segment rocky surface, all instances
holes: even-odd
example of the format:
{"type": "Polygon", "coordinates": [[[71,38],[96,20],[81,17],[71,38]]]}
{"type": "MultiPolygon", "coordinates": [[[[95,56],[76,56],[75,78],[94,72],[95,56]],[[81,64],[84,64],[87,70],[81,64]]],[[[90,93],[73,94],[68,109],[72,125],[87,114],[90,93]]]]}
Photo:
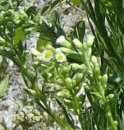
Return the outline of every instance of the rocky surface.
{"type": "MultiPolygon", "coordinates": [[[[10,64],[7,71],[10,77],[10,79],[8,89],[5,96],[3,100],[0,104],[0,120],[1,122],[3,117],[8,127],[10,130],[13,125],[12,121],[13,117],[13,116],[16,112],[16,107],[17,103],[21,104],[22,92],[22,88],[24,85],[21,75],[19,73],[17,67],[12,64],[10,64]]],[[[61,22],[63,27],[66,32],[70,31],[71,27],[74,26],[75,23],[81,20],[85,20],[87,23],[87,20],[83,13],[82,15],[81,12],[67,4],[62,4],[56,9],[59,11],[60,15],[61,22]]],[[[36,0],[38,1],[33,2],[30,0],[28,5],[34,4],[38,9],[43,7],[46,3],[46,1],[45,0],[43,1],[39,0],[41,1],[36,0]]],[[[37,36],[38,35],[35,35],[31,37],[26,41],[29,46],[29,48],[32,47],[34,47],[36,42],[37,36]]],[[[89,32],[88,25],[87,28],[86,33],[88,33],[89,32]]],[[[53,129],[55,128],[51,128],[51,130],[53,129]]]]}

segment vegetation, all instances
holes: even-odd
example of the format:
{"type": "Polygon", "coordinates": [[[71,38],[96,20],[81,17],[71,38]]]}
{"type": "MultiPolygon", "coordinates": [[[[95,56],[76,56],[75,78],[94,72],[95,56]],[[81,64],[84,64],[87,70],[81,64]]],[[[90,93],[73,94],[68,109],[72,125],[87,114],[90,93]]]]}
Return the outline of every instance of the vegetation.
{"type": "MultiPolygon", "coordinates": [[[[18,67],[25,83],[24,90],[28,95],[28,98],[39,106],[37,112],[41,114],[44,112],[50,117],[49,126],[56,122],[61,129],[72,130],[76,130],[80,129],[85,130],[124,130],[124,117],[123,119],[124,105],[123,101],[124,93],[124,50],[124,22],[123,18],[124,12],[124,5],[123,0],[79,0],[65,1],[82,12],[85,11],[92,34],[87,36],[85,33],[85,22],[80,20],[69,34],[65,33],[61,25],[58,12],[53,9],[65,0],[55,0],[48,3],[42,10],[36,10],[35,6],[27,7],[22,6],[22,0],[8,2],[4,0],[0,2],[0,40],[1,70],[0,75],[2,81],[0,85],[0,97],[2,97],[7,87],[8,77],[5,72],[7,65],[7,59],[12,60],[14,64],[18,67]],[[36,48],[31,49],[31,53],[27,48],[25,39],[33,33],[38,33],[39,37],[36,44],[36,48]],[[51,14],[49,19],[46,23],[42,16],[48,12],[51,14]],[[78,8],[80,4],[81,8],[78,8]]],[[[31,120],[36,119],[37,114],[31,114],[34,112],[30,110],[31,120]]],[[[23,123],[24,119],[20,120],[20,124],[23,129],[27,129],[23,123]]],[[[3,121],[3,127],[7,130],[3,121]]],[[[23,112],[22,117],[25,117],[23,112]]]]}

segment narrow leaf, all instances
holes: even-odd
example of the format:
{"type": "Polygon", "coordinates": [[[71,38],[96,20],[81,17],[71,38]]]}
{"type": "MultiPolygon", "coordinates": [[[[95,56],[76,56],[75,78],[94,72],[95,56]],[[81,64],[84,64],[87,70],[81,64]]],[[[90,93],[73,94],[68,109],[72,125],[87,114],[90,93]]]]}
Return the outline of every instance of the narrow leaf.
{"type": "Polygon", "coordinates": [[[20,28],[18,28],[17,30],[16,28],[14,40],[14,44],[16,45],[21,41],[22,43],[25,37],[24,31],[20,28]]]}
{"type": "Polygon", "coordinates": [[[0,83],[0,101],[2,101],[2,97],[3,97],[7,89],[9,78],[9,76],[7,75],[4,80],[0,83]]]}

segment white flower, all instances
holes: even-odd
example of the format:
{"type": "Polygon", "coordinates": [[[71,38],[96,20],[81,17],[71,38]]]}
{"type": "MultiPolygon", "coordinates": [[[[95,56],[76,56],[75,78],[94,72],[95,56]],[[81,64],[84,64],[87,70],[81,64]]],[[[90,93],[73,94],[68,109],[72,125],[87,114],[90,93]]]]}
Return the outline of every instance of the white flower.
{"type": "Polygon", "coordinates": [[[62,53],[58,53],[58,55],[57,53],[55,57],[57,61],[58,62],[62,62],[66,61],[66,56],[62,53]]]}
{"type": "Polygon", "coordinates": [[[61,37],[60,35],[56,41],[57,44],[61,44],[62,42],[66,40],[64,36],[62,34],[61,37]]]}
{"type": "Polygon", "coordinates": [[[48,61],[52,59],[53,58],[53,54],[52,51],[48,50],[44,50],[46,51],[43,51],[42,55],[44,59],[44,60],[48,61]]]}
{"type": "Polygon", "coordinates": [[[67,40],[66,41],[65,36],[61,35],[61,37],[60,35],[56,41],[56,44],[59,45],[64,46],[62,47],[72,48],[72,44],[67,40]]]}

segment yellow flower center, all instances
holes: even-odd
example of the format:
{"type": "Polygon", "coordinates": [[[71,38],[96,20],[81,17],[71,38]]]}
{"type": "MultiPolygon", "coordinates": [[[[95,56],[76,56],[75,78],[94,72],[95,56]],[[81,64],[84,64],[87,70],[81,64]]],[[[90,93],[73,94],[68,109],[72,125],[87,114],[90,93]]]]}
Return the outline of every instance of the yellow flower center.
{"type": "Polygon", "coordinates": [[[49,51],[48,50],[45,54],[45,58],[49,59],[50,58],[52,57],[52,53],[49,51]]]}
{"type": "Polygon", "coordinates": [[[60,54],[57,58],[57,60],[61,60],[59,61],[63,60],[63,56],[61,55],[60,54]]]}
{"type": "Polygon", "coordinates": [[[57,54],[56,56],[56,60],[59,62],[63,62],[67,59],[66,58],[64,54],[57,54]]]}

